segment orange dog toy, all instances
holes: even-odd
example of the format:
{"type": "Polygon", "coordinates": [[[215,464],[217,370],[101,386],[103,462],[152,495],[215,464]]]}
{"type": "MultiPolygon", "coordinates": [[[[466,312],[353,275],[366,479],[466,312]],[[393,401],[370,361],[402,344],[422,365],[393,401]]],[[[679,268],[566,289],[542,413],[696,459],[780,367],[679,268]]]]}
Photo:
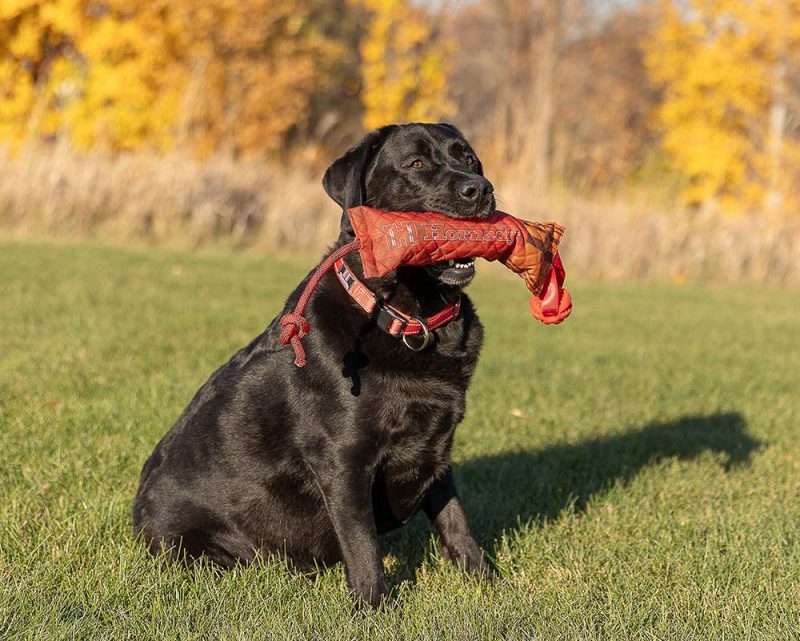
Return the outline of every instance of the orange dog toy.
{"type": "Polygon", "coordinates": [[[556,324],[561,322],[571,313],[572,305],[570,293],[563,289],[565,271],[557,251],[565,229],[556,223],[538,223],[521,220],[498,210],[486,219],[456,219],[439,213],[389,212],[361,206],[349,210],[348,214],[358,240],[365,278],[382,276],[402,265],[423,265],[460,258],[482,258],[489,261],[498,261],[523,278],[532,295],[530,306],[533,316],[545,324],[556,324]]]}

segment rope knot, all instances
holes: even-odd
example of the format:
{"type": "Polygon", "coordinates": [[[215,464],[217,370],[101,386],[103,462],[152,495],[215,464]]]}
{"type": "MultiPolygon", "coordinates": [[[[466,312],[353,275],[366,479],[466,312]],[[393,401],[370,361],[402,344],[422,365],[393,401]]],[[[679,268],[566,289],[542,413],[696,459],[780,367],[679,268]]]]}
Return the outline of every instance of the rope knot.
{"type": "Polygon", "coordinates": [[[299,367],[304,367],[306,363],[306,358],[304,349],[300,340],[309,333],[310,326],[306,318],[296,312],[292,312],[284,315],[279,322],[281,329],[279,336],[279,340],[284,346],[291,343],[295,356],[295,364],[299,367]]]}
{"type": "Polygon", "coordinates": [[[293,338],[301,339],[309,333],[310,326],[306,318],[297,313],[292,312],[286,314],[280,319],[279,323],[282,329],[279,338],[280,342],[285,345],[290,343],[293,338]]]}
{"type": "Polygon", "coordinates": [[[278,339],[282,345],[290,344],[295,354],[294,364],[300,367],[304,367],[306,363],[306,356],[301,339],[309,333],[310,329],[309,323],[303,314],[313,292],[325,274],[339,258],[359,248],[360,242],[356,240],[340,247],[327,257],[316,269],[311,275],[302,292],[293,311],[283,315],[279,322],[281,329],[278,339]]]}

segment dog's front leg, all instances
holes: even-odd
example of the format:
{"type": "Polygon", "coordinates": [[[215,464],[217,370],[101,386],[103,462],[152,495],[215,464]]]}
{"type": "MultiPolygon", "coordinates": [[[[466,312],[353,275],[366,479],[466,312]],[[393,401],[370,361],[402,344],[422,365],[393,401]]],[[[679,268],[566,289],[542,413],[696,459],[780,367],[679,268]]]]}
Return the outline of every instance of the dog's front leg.
{"type": "Polygon", "coordinates": [[[350,593],[357,602],[377,608],[388,593],[385,581],[382,553],[378,538],[371,498],[372,476],[359,466],[342,464],[329,466],[325,474],[315,473],[320,488],[323,493],[326,507],[335,531],[345,565],[350,593]]]}
{"type": "Polygon", "coordinates": [[[484,557],[484,553],[476,543],[470,528],[464,507],[457,494],[452,474],[452,469],[448,468],[445,474],[433,482],[423,503],[423,509],[436,528],[442,543],[441,548],[443,555],[468,571],[480,575],[491,576],[492,571],[484,557]]]}

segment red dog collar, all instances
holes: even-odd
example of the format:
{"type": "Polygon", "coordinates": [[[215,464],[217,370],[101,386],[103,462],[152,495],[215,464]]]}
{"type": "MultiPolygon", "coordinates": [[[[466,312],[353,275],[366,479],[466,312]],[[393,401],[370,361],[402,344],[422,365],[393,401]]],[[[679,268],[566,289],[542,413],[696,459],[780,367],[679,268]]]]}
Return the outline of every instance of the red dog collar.
{"type": "Polygon", "coordinates": [[[443,326],[459,316],[461,301],[460,296],[454,301],[449,303],[439,312],[429,317],[422,319],[410,316],[376,297],[376,295],[358,279],[341,257],[334,262],[334,270],[339,281],[350,296],[368,315],[372,315],[377,307],[378,311],[376,321],[379,327],[394,337],[400,336],[405,346],[414,351],[421,351],[429,344],[432,331],[443,326]],[[420,335],[424,338],[419,346],[409,343],[406,337],[420,335]]]}

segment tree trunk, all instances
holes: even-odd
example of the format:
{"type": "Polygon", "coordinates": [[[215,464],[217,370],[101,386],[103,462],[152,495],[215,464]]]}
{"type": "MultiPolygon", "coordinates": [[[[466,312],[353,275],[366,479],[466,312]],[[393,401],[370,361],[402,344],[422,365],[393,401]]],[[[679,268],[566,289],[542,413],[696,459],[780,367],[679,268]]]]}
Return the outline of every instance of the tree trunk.
{"type": "Polygon", "coordinates": [[[780,52],[773,74],[773,94],[769,112],[768,135],[769,171],[768,177],[769,185],[765,204],[768,210],[775,210],[780,208],[784,200],[783,187],[783,170],[784,138],[786,129],[788,109],[787,101],[786,80],[787,70],[785,52],[780,52]]]}
{"type": "Polygon", "coordinates": [[[525,164],[530,172],[531,186],[534,193],[541,194],[546,190],[550,182],[552,136],[554,117],[554,93],[558,48],[561,32],[561,2],[557,0],[548,0],[544,5],[543,28],[535,62],[531,68],[533,72],[532,110],[526,144],[530,160],[525,164]]]}

